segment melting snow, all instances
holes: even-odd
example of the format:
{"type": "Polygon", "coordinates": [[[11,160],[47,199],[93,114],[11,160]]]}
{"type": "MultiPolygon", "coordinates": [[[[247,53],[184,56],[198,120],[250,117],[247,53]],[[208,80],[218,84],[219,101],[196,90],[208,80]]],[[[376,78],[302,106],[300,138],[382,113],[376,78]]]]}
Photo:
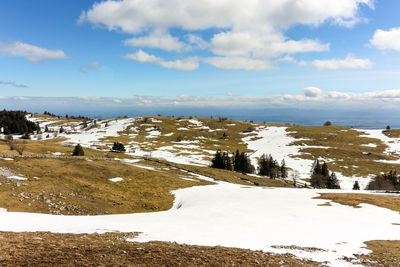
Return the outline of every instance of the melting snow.
{"type": "Polygon", "coordinates": [[[119,177],[117,177],[109,179],[109,181],[114,182],[118,182],[123,181],[123,178],[119,177]]]}
{"type": "Polygon", "coordinates": [[[369,240],[400,240],[400,232],[397,225],[392,224],[400,222],[400,216],[397,212],[369,205],[364,205],[358,209],[334,203],[329,206],[317,206],[328,201],[313,198],[320,192],[331,192],[327,190],[319,190],[247,187],[225,183],[220,183],[216,185],[195,187],[174,191],[176,198],[172,209],[164,212],[95,216],[63,216],[27,213],[0,212],[0,231],[46,231],[66,233],[87,233],[113,231],[130,232],[142,232],[143,234],[132,240],[143,242],[156,240],[198,245],[235,247],[281,253],[289,252],[297,256],[309,258],[319,261],[329,261],[331,266],[350,266],[351,264],[340,258],[351,257],[356,253],[368,253],[363,242],[369,240]],[[316,247],[325,250],[317,252],[308,252],[297,250],[285,250],[273,248],[272,246],[316,247]]]}

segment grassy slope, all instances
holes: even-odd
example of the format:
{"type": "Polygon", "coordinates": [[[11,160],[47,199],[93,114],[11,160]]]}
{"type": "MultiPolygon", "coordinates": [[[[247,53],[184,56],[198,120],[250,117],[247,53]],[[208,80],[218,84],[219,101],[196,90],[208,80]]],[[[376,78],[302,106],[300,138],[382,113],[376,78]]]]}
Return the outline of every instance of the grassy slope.
{"type": "Polygon", "coordinates": [[[323,146],[329,148],[305,148],[300,151],[306,154],[299,155],[296,157],[314,160],[320,158],[330,159],[334,161],[328,163],[331,170],[340,172],[346,176],[359,176],[364,177],[372,174],[375,175],[399,167],[399,165],[389,164],[376,161],[379,160],[393,160],[397,158],[383,153],[387,146],[381,140],[365,137],[361,137],[359,132],[346,127],[336,126],[319,126],[315,127],[305,126],[293,126],[287,129],[288,134],[296,138],[306,138],[310,140],[299,140],[293,143],[293,145],[323,146]],[[367,144],[375,144],[376,147],[364,146],[367,144]],[[370,153],[370,155],[365,155],[365,153],[370,153]]]}
{"type": "Polygon", "coordinates": [[[316,197],[316,199],[324,199],[331,200],[339,204],[351,206],[355,208],[360,208],[360,203],[365,203],[393,210],[394,211],[400,212],[400,196],[379,195],[371,194],[364,194],[342,193],[320,193],[320,196],[316,197]]]}
{"type": "Polygon", "coordinates": [[[10,211],[21,211],[47,213],[76,214],[110,214],[157,211],[170,209],[174,198],[170,191],[175,189],[188,187],[196,185],[204,185],[212,183],[199,180],[186,173],[175,170],[148,170],[113,161],[62,160],[58,159],[16,159],[12,161],[1,161],[1,166],[11,169],[19,175],[30,179],[26,181],[18,181],[6,178],[0,178],[0,207],[6,208],[10,211]],[[108,180],[115,177],[123,177],[124,181],[115,183],[108,180]],[[183,180],[179,175],[190,178],[196,181],[183,180]],[[40,180],[33,178],[38,176],[40,180]]]}

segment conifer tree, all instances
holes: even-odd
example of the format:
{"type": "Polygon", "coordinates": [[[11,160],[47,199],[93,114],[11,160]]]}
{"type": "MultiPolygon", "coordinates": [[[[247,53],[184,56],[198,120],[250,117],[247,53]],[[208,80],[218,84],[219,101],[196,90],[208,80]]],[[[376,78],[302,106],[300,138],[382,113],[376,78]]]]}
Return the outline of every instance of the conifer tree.
{"type": "Polygon", "coordinates": [[[79,144],[77,144],[74,149],[72,155],[73,156],[84,156],[84,151],[81,145],[79,144]]]}
{"type": "Polygon", "coordinates": [[[282,178],[287,178],[288,176],[288,174],[286,164],[284,158],[281,163],[280,170],[280,174],[282,178]]]}
{"type": "Polygon", "coordinates": [[[355,181],[353,185],[353,190],[360,190],[360,187],[358,181],[355,181]]]}
{"type": "Polygon", "coordinates": [[[340,185],[335,173],[333,171],[331,175],[330,175],[326,184],[326,188],[331,189],[340,189],[340,185]]]}
{"type": "Polygon", "coordinates": [[[217,151],[213,159],[212,158],[211,166],[212,168],[216,168],[221,169],[223,165],[223,161],[221,152],[219,151],[217,151]]]}

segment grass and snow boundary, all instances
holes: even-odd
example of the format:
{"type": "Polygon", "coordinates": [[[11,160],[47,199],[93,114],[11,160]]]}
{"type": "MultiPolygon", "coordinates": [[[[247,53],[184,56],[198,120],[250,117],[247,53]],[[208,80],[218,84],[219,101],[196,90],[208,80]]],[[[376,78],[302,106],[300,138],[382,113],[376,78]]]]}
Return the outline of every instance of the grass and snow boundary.
{"type": "Polygon", "coordinates": [[[363,242],[369,240],[399,240],[400,236],[396,223],[400,223],[400,216],[397,212],[365,204],[359,209],[334,203],[329,206],[318,206],[328,201],[314,198],[320,192],[330,192],[326,190],[316,190],[250,187],[221,182],[215,185],[174,190],[175,198],[173,209],[161,212],[97,216],[61,216],[38,214],[0,212],[0,231],[49,231],[57,233],[87,233],[116,231],[127,232],[143,232],[140,236],[131,241],[168,241],[196,245],[236,247],[280,253],[288,252],[300,257],[308,258],[318,261],[329,261],[331,266],[352,266],[342,257],[351,257],[355,254],[370,252],[363,248],[363,242]],[[318,250],[308,251],[297,249],[288,249],[292,246],[318,248],[318,250]]]}

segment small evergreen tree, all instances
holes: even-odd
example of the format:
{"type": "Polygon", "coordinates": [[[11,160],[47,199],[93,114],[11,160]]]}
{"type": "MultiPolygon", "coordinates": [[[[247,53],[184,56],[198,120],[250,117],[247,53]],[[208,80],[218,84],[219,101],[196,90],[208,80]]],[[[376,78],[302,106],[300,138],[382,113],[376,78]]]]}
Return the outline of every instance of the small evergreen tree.
{"type": "Polygon", "coordinates": [[[45,132],[49,132],[49,129],[47,125],[45,127],[45,132]]]}
{"type": "Polygon", "coordinates": [[[326,188],[331,189],[340,189],[340,185],[335,173],[333,171],[331,175],[330,175],[326,184],[326,188]]]}
{"type": "Polygon", "coordinates": [[[123,144],[122,143],[114,142],[112,149],[112,151],[121,152],[125,152],[125,148],[123,144]]]}
{"type": "Polygon", "coordinates": [[[74,149],[72,155],[73,156],[84,156],[84,151],[81,145],[79,144],[77,144],[74,149]]]}
{"type": "Polygon", "coordinates": [[[59,133],[63,133],[64,131],[64,129],[62,125],[59,130],[59,133]]]}
{"type": "Polygon", "coordinates": [[[220,151],[217,151],[213,159],[212,158],[211,167],[214,168],[223,169],[223,162],[222,155],[220,151]]]}
{"type": "Polygon", "coordinates": [[[360,190],[360,187],[358,181],[355,181],[353,185],[353,190],[360,190]]]}

